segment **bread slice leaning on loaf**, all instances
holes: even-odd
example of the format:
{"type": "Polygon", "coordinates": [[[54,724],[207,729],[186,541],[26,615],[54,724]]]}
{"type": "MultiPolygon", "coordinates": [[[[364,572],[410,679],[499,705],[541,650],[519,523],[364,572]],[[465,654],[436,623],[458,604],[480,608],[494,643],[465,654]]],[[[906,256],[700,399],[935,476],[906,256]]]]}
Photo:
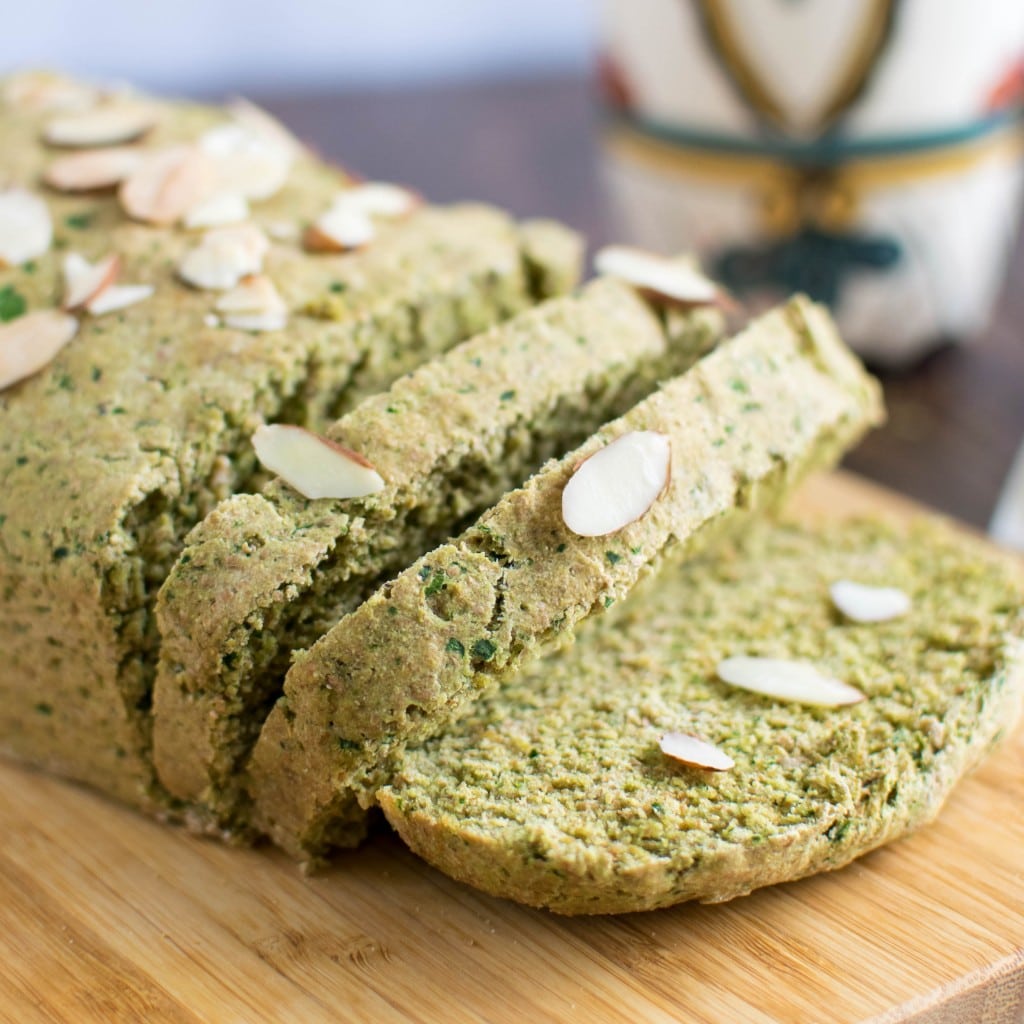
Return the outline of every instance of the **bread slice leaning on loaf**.
{"type": "MultiPolygon", "coordinates": [[[[132,305],[107,313],[78,312],[77,334],[40,372],[0,392],[0,752],[89,784],[128,802],[163,814],[172,808],[152,769],[150,713],[158,637],[153,613],[156,594],[187,533],[218,501],[258,481],[249,436],[265,420],[319,427],[426,359],[576,282],[580,247],[574,234],[549,224],[517,225],[501,212],[475,204],[444,209],[421,205],[400,221],[380,221],[375,237],[360,252],[334,254],[305,251],[301,229],[354,184],[348,175],[319,161],[292,139],[289,175],[275,194],[252,202],[245,231],[261,244],[262,274],[279,296],[286,322],[280,329],[250,330],[215,311],[225,292],[182,280],[182,263],[206,235],[175,224],[142,223],[129,218],[113,189],[80,193],[46,188],[40,183],[69,152],[43,141],[58,113],[43,104],[48,78],[6,80],[0,87],[0,188],[18,185],[52,227],[52,246],[21,265],[0,268],[0,291],[31,313],[56,313],[65,287],[65,256],[120,261],[120,281],[154,289],[132,305]]],[[[194,154],[208,137],[252,139],[252,113],[137,97],[153,114],[154,126],[132,150],[140,158],[162,160],[169,146],[194,154]]],[[[266,146],[263,127],[255,130],[256,146],[266,146]]]]}
{"type": "Polygon", "coordinates": [[[621,599],[656,566],[699,549],[711,537],[780,497],[809,468],[830,463],[882,415],[879,388],[840,341],[825,310],[798,298],[759,319],[557,462],[550,462],[525,485],[507,495],[462,536],[424,556],[349,615],[295,661],[285,681],[284,693],[265,723],[248,769],[256,825],[292,855],[309,862],[362,836],[366,811],[407,743],[422,740],[448,724],[487,688],[521,670],[536,654],[570,639],[581,622],[621,599]],[[568,530],[562,518],[562,491],[579,463],[619,437],[635,431],[660,432],[671,446],[670,479],[646,514],[609,537],[581,537],[568,530]]]}
{"type": "Polygon", "coordinates": [[[567,914],[617,913],[658,908],[686,900],[723,901],[764,886],[835,868],[933,818],[959,778],[1015,723],[1024,697],[1024,573],[1006,557],[936,521],[922,519],[908,528],[866,519],[814,528],[763,523],[679,568],[668,568],[614,617],[590,624],[573,650],[531,667],[419,750],[408,750],[394,781],[377,795],[388,819],[414,851],[442,870],[489,893],[567,914]],[[797,659],[861,690],[868,699],[845,707],[811,707],[728,686],[715,672],[720,660],[741,655],[797,659]],[[902,590],[911,601],[907,614],[884,621],[858,622],[845,617],[830,600],[830,587],[840,579],[902,590]],[[736,763],[726,772],[687,766],[661,752],[660,739],[676,731],[711,743],[736,763]]]}
{"type": "Polygon", "coordinates": [[[279,479],[257,494],[235,496],[220,504],[192,533],[160,592],[157,609],[161,635],[160,663],[154,695],[154,755],[161,780],[173,795],[193,805],[188,817],[194,826],[243,836],[249,832],[241,776],[249,751],[282,684],[292,651],[308,647],[387,578],[451,535],[549,459],[580,443],[600,424],[624,411],[663,380],[693,364],[721,336],[722,318],[714,309],[659,316],[627,284],[602,278],[576,295],[549,300],[428,362],[380,394],[367,399],[326,431],[329,437],[368,458],[384,480],[384,489],[367,497],[340,501],[307,499],[279,479]]]}

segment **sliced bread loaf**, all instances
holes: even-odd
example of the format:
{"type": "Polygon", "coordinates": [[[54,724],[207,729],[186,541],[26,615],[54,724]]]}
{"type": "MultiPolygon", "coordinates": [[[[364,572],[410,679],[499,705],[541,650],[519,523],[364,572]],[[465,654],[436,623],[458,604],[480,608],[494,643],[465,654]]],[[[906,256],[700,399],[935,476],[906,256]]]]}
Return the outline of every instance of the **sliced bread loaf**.
{"type": "Polygon", "coordinates": [[[428,362],[383,393],[369,398],[331,427],[328,436],[367,457],[385,481],[384,490],[359,500],[308,500],[279,479],[257,494],[236,496],[220,504],[192,533],[160,593],[157,610],[161,636],[160,663],[154,697],[154,755],[161,780],[173,795],[191,803],[193,825],[244,834],[245,806],[239,806],[241,769],[272,702],[279,696],[291,651],[309,646],[375,589],[384,574],[397,572],[516,485],[548,459],[575,446],[602,423],[626,410],[661,380],[691,365],[720,335],[720,317],[709,309],[664,323],[629,287],[607,278],[592,283],[577,296],[550,300],[428,362]]]}
{"type": "Polygon", "coordinates": [[[662,561],[689,553],[716,533],[782,493],[809,467],[831,462],[882,414],[878,387],[843,346],[825,312],[800,298],[760,319],[556,463],[549,463],[522,488],[508,494],[461,537],[424,556],[333,628],[291,666],[282,696],[266,721],[248,767],[256,824],[291,854],[311,862],[334,846],[359,841],[366,811],[405,744],[432,735],[493,684],[516,673],[537,653],[570,639],[583,620],[613,604],[662,561]],[[567,528],[562,515],[562,492],[579,463],[625,434],[659,432],[670,447],[670,480],[645,515],[609,536],[582,537],[567,528]]]}
{"type": "Polygon", "coordinates": [[[439,737],[406,754],[401,771],[378,796],[389,820],[415,851],[452,876],[496,895],[567,914],[611,913],[653,909],[686,900],[725,901],[761,886],[833,869],[932,818],[956,782],[1014,722],[1024,696],[1024,576],[1017,565],[940,524],[922,520],[909,529],[865,520],[820,528],[763,524],[681,568],[667,569],[614,616],[592,623],[573,650],[521,673],[439,737]],[[748,692],[721,681],[716,670],[721,660],[742,655],[801,660],[863,692],[867,700],[847,707],[815,707],[748,692]],[[857,622],[838,611],[829,592],[840,580],[901,590],[910,600],[907,614],[883,621],[857,622]],[[661,752],[659,740],[673,731],[696,736],[736,762],[726,772],[689,767],[661,752]]]}
{"type": "MultiPolygon", "coordinates": [[[[68,150],[43,142],[98,128],[62,118],[46,103],[46,77],[3,83],[0,178],[21,187],[15,194],[1,193],[42,225],[31,239],[40,251],[2,258],[3,318],[56,308],[64,291],[69,251],[94,263],[115,256],[123,282],[152,288],[121,310],[81,312],[77,335],[36,375],[0,391],[0,750],[155,810],[167,806],[155,782],[150,757],[150,707],[157,638],[152,604],[187,532],[216,502],[253,481],[252,430],[266,419],[317,425],[332,420],[357,397],[386,387],[399,374],[543,297],[575,276],[579,246],[568,232],[546,224],[524,228],[486,207],[420,208],[402,221],[381,222],[370,245],[347,256],[305,252],[297,236],[351,181],[295,146],[286,178],[273,196],[254,201],[245,238],[259,243],[244,259],[260,259],[282,305],[271,319],[284,329],[255,330],[268,322],[215,311],[222,294],[182,281],[185,255],[201,244],[199,232],[128,219],[124,205],[110,190],[80,192],[69,189],[53,166],[68,150]],[[63,190],[41,188],[39,179],[63,181],[63,190]]],[[[194,158],[212,128],[222,155],[226,138],[262,152],[264,123],[247,107],[244,116],[206,107],[144,100],[153,117],[132,158],[194,158]]],[[[145,193],[165,200],[189,178],[175,172],[145,193]]],[[[119,98],[81,88],[85,100],[103,112],[117,107],[119,98]]]]}

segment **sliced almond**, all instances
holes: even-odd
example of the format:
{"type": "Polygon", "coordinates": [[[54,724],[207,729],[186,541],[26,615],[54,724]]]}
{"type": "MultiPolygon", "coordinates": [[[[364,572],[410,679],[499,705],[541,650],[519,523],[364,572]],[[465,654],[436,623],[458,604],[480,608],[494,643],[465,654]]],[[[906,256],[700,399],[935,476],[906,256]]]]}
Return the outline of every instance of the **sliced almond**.
{"type": "Polygon", "coordinates": [[[599,274],[617,277],[638,288],[653,299],[688,307],[722,303],[726,297],[720,286],[683,260],[675,260],[628,246],[608,246],[598,251],[594,260],[595,271],[599,274]]]}
{"type": "Polygon", "coordinates": [[[34,374],[48,365],[61,349],[73,338],[79,326],[76,317],[54,310],[45,310],[24,315],[0,327],[0,391],[34,374]]]}
{"type": "Polygon", "coordinates": [[[264,200],[276,194],[288,180],[295,153],[275,138],[239,123],[228,123],[209,130],[199,139],[199,146],[217,168],[219,188],[233,192],[251,200],[264,200]]]}
{"type": "Polygon", "coordinates": [[[220,297],[215,305],[217,311],[225,313],[247,312],[252,313],[279,313],[287,311],[287,307],[270,279],[263,275],[250,275],[241,281],[237,286],[220,297]]]}
{"type": "Polygon", "coordinates": [[[670,479],[671,445],[666,435],[652,431],[633,431],[618,438],[582,462],[567,483],[562,494],[562,515],[566,526],[577,535],[595,537],[614,533],[644,515],[664,490],[670,479]]]}
{"type": "Polygon", "coordinates": [[[48,206],[42,198],[23,188],[15,187],[0,191],[0,266],[18,266],[47,252],[52,242],[53,232],[52,222],[48,206]]]}
{"type": "Polygon", "coordinates": [[[259,262],[253,260],[246,254],[229,247],[224,248],[204,245],[199,245],[185,254],[178,266],[178,275],[185,283],[202,290],[226,290],[232,288],[245,276],[259,270],[259,262]]]}
{"type": "Polygon", "coordinates": [[[831,585],[830,594],[835,607],[845,616],[851,620],[863,623],[874,623],[886,621],[906,615],[911,610],[911,602],[909,596],[899,588],[871,586],[848,580],[840,580],[831,585]]]}
{"type": "Polygon", "coordinates": [[[205,199],[187,212],[183,219],[183,226],[189,229],[218,227],[247,221],[250,212],[248,202],[242,194],[222,192],[205,199]]]}
{"type": "Polygon", "coordinates": [[[50,111],[81,111],[93,106],[98,102],[100,93],[94,86],[79,82],[61,75],[43,71],[27,71],[8,77],[3,86],[3,98],[6,105],[15,109],[36,113],[50,111]]]}
{"type": "Polygon", "coordinates": [[[338,194],[330,208],[309,227],[304,236],[304,244],[307,250],[315,252],[343,252],[360,248],[372,241],[376,234],[373,217],[396,218],[409,214],[421,201],[417,195],[399,186],[383,183],[365,183],[353,186],[338,194]]]}
{"type": "Polygon", "coordinates": [[[227,109],[236,123],[274,143],[294,156],[298,155],[304,148],[301,142],[285,127],[283,123],[267,111],[243,97],[236,97],[227,104],[227,109]]]}
{"type": "Polygon", "coordinates": [[[215,246],[226,245],[235,246],[248,253],[253,260],[262,260],[269,250],[270,243],[263,231],[254,224],[245,223],[238,225],[232,225],[210,230],[203,237],[203,244],[215,246]]]}
{"type": "Polygon", "coordinates": [[[125,308],[151,296],[154,291],[153,286],[141,284],[131,285],[115,285],[121,267],[120,258],[114,253],[93,264],[74,252],[66,254],[64,261],[65,293],[63,306],[67,310],[84,309],[92,315],[97,316],[125,308]]]}
{"type": "Polygon", "coordinates": [[[143,150],[131,147],[112,147],[107,149],[87,150],[62,156],[53,161],[43,174],[43,182],[58,191],[75,193],[112,188],[136,171],[143,161],[143,150]]]}
{"type": "Polygon", "coordinates": [[[734,686],[780,700],[825,707],[851,705],[867,699],[861,691],[823,673],[811,663],[786,659],[749,656],[738,656],[725,659],[718,664],[715,672],[721,680],[734,686]]]}
{"type": "Polygon", "coordinates": [[[299,427],[279,424],[259,426],[252,438],[256,455],[262,464],[307,498],[356,498],[379,492],[385,485],[382,478],[364,457],[330,440],[299,427]]]}
{"type": "Polygon", "coordinates": [[[154,292],[154,286],[146,284],[113,285],[106,288],[86,305],[86,309],[92,316],[98,316],[123,309],[149,298],[154,292]]]}
{"type": "Polygon", "coordinates": [[[354,185],[339,194],[334,205],[370,217],[399,218],[408,214],[423,203],[420,196],[404,187],[389,183],[367,182],[354,185]]]}
{"type": "Polygon", "coordinates": [[[222,296],[216,304],[216,309],[224,315],[223,321],[227,326],[242,330],[263,332],[283,329],[287,323],[287,307],[271,281],[263,275],[253,275],[245,279],[236,287],[222,296]]]}
{"type": "Polygon", "coordinates": [[[80,112],[67,114],[53,119],[46,125],[43,135],[45,141],[51,145],[63,147],[84,148],[118,145],[137,140],[155,126],[160,116],[158,108],[154,105],[137,101],[119,99],[80,112]]]}
{"type": "Polygon", "coordinates": [[[335,206],[330,209],[308,228],[303,239],[305,248],[312,252],[344,252],[363,247],[375,237],[376,230],[371,218],[364,213],[343,207],[335,206]]]}
{"type": "Polygon", "coordinates": [[[340,253],[346,251],[346,247],[328,234],[320,229],[316,223],[307,227],[302,236],[302,244],[306,251],[312,253],[340,253]]]}
{"type": "Polygon", "coordinates": [[[261,332],[270,332],[284,329],[287,325],[287,314],[283,312],[269,312],[265,313],[237,313],[223,316],[223,322],[225,326],[244,331],[261,332]]]}
{"type": "Polygon", "coordinates": [[[216,172],[208,158],[195,146],[173,146],[147,155],[139,167],[122,182],[119,192],[120,203],[128,216],[140,221],[160,225],[171,225],[210,195],[216,183],[216,172]]]}
{"type": "Polygon", "coordinates": [[[77,253],[71,252],[65,255],[63,268],[65,288],[62,306],[67,311],[79,310],[89,304],[114,283],[120,271],[120,258],[114,253],[93,264],[77,253]]]}
{"type": "Polygon", "coordinates": [[[261,230],[249,223],[213,229],[205,234],[200,244],[185,254],[178,267],[178,274],[185,282],[197,288],[209,290],[227,290],[235,287],[243,278],[260,271],[264,257],[270,244],[261,230]]]}
{"type": "Polygon", "coordinates": [[[710,769],[716,771],[725,771],[734,767],[735,761],[716,746],[691,735],[678,732],[670,732],[661,737],[659,745],[661,750],[665,755],[690,766],[710,769]]]}
{"type": "Polygon", "coordinates": [[[300,233],[298,224],[290,220],[276,220],[264,224],[266,232],[271,238],[280,241],[293,241],[298,238],[300,233]]]}

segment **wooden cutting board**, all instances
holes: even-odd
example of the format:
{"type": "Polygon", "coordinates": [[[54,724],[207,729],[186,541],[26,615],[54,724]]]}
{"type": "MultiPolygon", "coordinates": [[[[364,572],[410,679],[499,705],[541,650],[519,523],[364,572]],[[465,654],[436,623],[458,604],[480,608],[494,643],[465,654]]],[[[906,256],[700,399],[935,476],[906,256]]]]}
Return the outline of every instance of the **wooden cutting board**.
{"type": "MultiPolygon", "coordinates": [[[[689,906],[615,918],[563,919],[482,896],[439,875],[386,835],[344,858],[329,873],[308,880],[276,852],[232,849],[167,828],[65,783],[0,763],[0,1021],[24,1024],[40,1021],[310,1022],[329,1021],[684,1021],[744,1024],[775,1022],[1017,1024],[1024,1020],[1024,729],[957,789],[937,823],[836,873],[757,892],[723,906],[689,906]]],[[[871,509],[905,515],[908,502],[839,474],[811,482],[796,502],[809,515],[871,509]]]]}

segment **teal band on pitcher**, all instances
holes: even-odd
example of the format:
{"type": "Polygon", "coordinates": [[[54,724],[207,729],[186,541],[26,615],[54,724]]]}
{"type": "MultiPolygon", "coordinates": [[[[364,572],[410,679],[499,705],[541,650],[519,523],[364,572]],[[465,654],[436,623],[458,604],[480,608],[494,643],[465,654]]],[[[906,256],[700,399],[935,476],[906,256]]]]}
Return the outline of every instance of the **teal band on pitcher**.
{"type": "Polygon", "coordinates": [[[755,139],[729,134],[670,125],[648,118],[619,111],[607,112],[606,116],[612,127],[624,127],[657,140],[681,147],[735,155],[765,157],[793,164],[823,166],[842,164],[855,159],[891,156],[942,148],[973,142],[1015,125],[1024,124],[1024,107],[1015,107],[958,126],[931,132],[883,135],[860,139],[845,139],[833,133],[807,142],[764,133],[755,139]]]}

